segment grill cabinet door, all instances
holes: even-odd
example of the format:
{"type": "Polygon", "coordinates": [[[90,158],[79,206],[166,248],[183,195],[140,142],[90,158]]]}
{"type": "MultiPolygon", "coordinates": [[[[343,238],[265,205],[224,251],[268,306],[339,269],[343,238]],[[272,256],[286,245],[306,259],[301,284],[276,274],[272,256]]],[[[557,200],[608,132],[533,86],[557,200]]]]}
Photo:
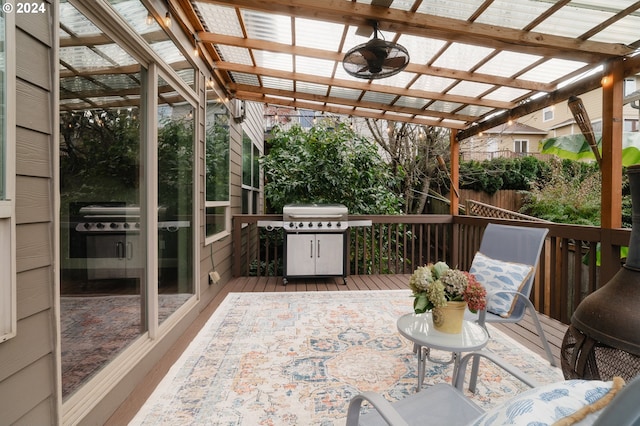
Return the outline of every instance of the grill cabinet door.
{"type": "Polygon", "coordinates": [[[343,234],[316,234],[316,275],[343,275],[343,234]]]}
{"type": "Polygon", "coordinates": [[[290,276],[310,276],[315,274],[315,249],[316,241],[315,234],[303,234],[287,234],[287,253],[286,274],[290,276]]]}

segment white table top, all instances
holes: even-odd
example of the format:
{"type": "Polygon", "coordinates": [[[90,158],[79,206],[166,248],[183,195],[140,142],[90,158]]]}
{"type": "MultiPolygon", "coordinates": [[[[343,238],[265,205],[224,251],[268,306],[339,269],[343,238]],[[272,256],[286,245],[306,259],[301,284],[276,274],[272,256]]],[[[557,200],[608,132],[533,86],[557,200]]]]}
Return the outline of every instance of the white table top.
{"type": "Polygon", "coordinates": [[[467,320],[463,321],[462,332],[457,334],[444,333],[436,330],[433,324],[431,312],[420,314],[411,313],[404,315],[398,319],[397,324],[398,331],[405,337],[419,345],[441,350],[453,352],[465,352],[477,350],[483,348],[486,344],[488,340],[488,335],[485,329],[476,323],[467,320]]]}

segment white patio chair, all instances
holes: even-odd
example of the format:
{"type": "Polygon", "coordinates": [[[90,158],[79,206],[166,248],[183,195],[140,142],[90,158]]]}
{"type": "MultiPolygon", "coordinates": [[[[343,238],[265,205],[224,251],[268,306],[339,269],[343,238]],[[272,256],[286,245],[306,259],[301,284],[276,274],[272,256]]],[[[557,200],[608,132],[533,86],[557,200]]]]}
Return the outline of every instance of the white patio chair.
{"type": "Polygon", "coordinates": [[[462,359],[457,376],[453,378],[455,386],[444,383],[434,385],[392,404],[379,394],[374,392],[365,392],[355,396],[350,402],[345,426],[372,426],[381,425],[404,426],[414,425],[455,426],[482,424],[531,424],[532,420],[537,424],[551,424],[568,415],[581,416],[589,414],[591,422],[595,416],[594,426],[640,426],[640,408],[637,403],[640,398],[640,375],[620,390],[616,389],[616,382],[608,382],[581,380],[570,380],[537,387],[535,382],[530,379],[518,369],[507,364],[495,355],[487,351],[467,353],[462,359]],[[476,360],[483,356],[532,388],[496,406],[486,413],[462,393],[466,368],[470,360],[476,360]],[[362,401],[367,401],[371,406],[366,414],[361,414],[362,401]],[[522,407],[532,407],[528,412],[522,407]]]}
{"type": "MultiPolygon", "coordinates": [[[[484,327],[488,323],[519,323],[528,311],[536,328],[550,364],[556,367],[556,362],[540,322],[535,308],[529,298],[532,290],[540,255],[548,229],[494,224],[489,224],[484,231],[479,250],[472,263],[470,270],[487,289],[487,309],[474,314],[467,310],[464,319],[475,320],[484,327]]],[[[474,392],[479,364],[477,358],[473,366],[469,388],[474,392]]]]}

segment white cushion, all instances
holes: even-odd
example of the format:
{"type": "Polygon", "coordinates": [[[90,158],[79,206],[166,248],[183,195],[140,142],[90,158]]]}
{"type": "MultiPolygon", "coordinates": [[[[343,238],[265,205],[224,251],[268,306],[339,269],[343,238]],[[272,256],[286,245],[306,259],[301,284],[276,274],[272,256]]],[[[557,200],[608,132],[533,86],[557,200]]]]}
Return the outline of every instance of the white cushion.
{"type": "Polygon", "coordinates": [[[477,280],[486,288],[488,297],[487,304],[487,311],[503,317],[508,317],[512,312],[514,305],[515,295],[511,293],[495,293],[502,290],[516,291],[520,291],[531,274],[533,270],[533,266],[524,264],[504,261],[493,259],[479,252],[475,255],[470,269],[470,273],[474,274],[477,280]]]}
{"type": "MultiPolygon", "coordinates": [[[[569,380],[530,389],[486,412],[479,418],[473,421],[469,426],[514,425],[528,425],[543,426],[550,425],[573,414],[584,407],[592,404],[607,394],[612,388],[613,381],[608,382],[592,380],[569,380]]],[[[582,419],[579,424],[585,426],[595,421],[598,415],[592,415],[582,419]]]]}

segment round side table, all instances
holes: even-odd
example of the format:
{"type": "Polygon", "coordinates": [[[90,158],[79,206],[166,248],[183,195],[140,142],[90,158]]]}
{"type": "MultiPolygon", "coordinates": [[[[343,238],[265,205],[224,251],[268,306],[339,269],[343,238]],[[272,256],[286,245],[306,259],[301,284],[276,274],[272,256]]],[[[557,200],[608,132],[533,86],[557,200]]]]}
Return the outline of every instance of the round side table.
{"type": "Polygon", "coordinates": [[[482,349],[488,343],[488,335],[485,329],[472,321],[464,320],[461,333],[455,334],[444,333],[436,330],[433,324],[431,312],[421,314],[409,313],[399,318],[397,322],[398,331],[405,337],[414,342],[414,350],[417,354],[418,362],[418,380],[417,391],[421,390],[424,380],[426,360],[441,364],[453,364],[452,379],[455,379],[458,370],[461,353],[482,349]],[[451,359],[444,361],[430,358],[431,349],[451,352],[451,359]]]}

